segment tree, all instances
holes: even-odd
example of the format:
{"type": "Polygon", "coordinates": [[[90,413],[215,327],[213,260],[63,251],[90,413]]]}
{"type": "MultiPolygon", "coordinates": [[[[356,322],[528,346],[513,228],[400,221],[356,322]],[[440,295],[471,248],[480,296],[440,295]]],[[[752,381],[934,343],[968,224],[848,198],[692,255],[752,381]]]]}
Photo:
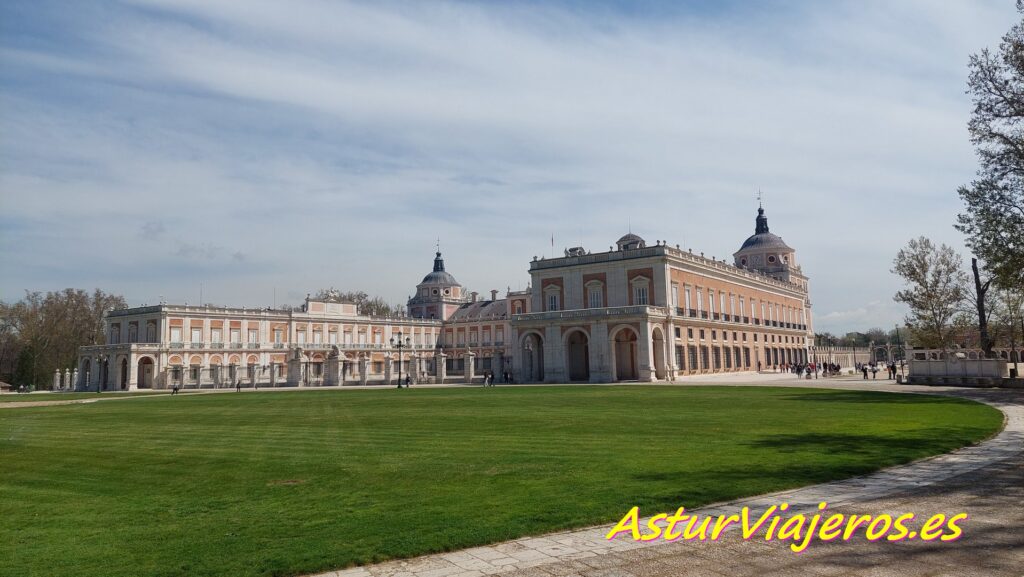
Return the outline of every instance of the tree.
{"type": "Polygon", "coordinates": [[[952,336],[954,319],[961,307],[965,297],[964,288],[967,281],[965,273],[961,270],[962,260],[954,250],[945,244],[937,247],[924,236],[911,240],[896,256],[892,272],[900,276],[910,286],[896,293],[894,300],[907,304],[911,311],[905,320],[912,332],[915,341],[928,348],[944,348],[948,346],[952,336]]]}
{"type": "Polygon", "coordinates": [[[13,383],[48,388],[52,383],[54,370],[75,367],[79,346],[105,343],[103,316],[107,311],[127,306],[122,296],[105,293],[98,289],[91,294],[83,290],[69,288],[59,292],[27,292],[22,300],[12,304],[0,303],[0,369],[0,375],[10,377],[13,383]]]}
{"type": "MultiPolygon", "coordinates": [[[[974,108],[968,127],[980,164],[976,179],[968,186],[959,187],[958,192],[966,207],[958,216],[956,228],[967,236],[967,243],[971,250],[986,263],[996,283],[1004,287],[1024,286],[1024,19],[1008,31],[995,54],[986,49],[970,58],[970,72],[967,91],[973,98],[974,108]]],[[[1024,0],[1017,0],[1018,11],[1024,14],[1024,0]]]]}
{"type": "Polygon", "coordinates": [[[991,316],[995,309],[994,303],[991,302],[995,296],[995,291],[992,290],[992,278],[988,278],[983,283],[976,258],[972,258],[973,290],[965,289],[965,299],[970,306],[972,314],[976,314],[980,345],[984,353],[985,358],[993,358],[995,341],[990,335],[989,324],[991,316]]]}

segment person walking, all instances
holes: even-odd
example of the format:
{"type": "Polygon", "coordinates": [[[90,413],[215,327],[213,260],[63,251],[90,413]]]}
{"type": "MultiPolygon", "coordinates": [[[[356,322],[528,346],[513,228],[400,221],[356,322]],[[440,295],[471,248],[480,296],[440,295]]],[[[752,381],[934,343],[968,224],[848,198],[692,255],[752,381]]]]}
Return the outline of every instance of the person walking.
{"type": "Polygon", "coordinates": [[[863,364],[862,367],[863,380],[867,380],[868,368],[866,364],[863,364]]]}
{"type": "Polygon", "coordinates": [[[407,374],[405,378],[405,385],[407,389],[410,385],[411,381],[411,377],[407,374]]]}

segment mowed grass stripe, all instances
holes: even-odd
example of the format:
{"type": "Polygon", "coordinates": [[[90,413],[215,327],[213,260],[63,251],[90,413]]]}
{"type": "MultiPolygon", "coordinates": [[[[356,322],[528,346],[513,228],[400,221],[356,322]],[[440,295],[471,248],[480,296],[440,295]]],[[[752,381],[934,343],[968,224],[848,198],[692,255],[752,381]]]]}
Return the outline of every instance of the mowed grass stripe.
{"type": "Polygon", "coordinates": [[[991,435],[1001,425],[1001,413],[987,406],[939,397],[757,388],[594,387],[590,386],[297,392],[162,396],[128,401],[9,410],[0,414],[0,492],[0,539],[11,546],[0,558],[0,575],[293,575],[474,545],[575,526],[614,521],[634,504],[650,513],[840,478],[952,449],[991,435]]]}

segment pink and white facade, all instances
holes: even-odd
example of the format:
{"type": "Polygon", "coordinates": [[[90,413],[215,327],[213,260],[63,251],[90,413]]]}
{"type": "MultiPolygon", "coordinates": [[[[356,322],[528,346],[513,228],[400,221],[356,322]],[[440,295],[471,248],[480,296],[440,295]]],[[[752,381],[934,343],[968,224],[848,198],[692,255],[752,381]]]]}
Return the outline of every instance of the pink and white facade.
{"type": "Polygon", "coordinates": [[[524,291],[490,292],[489,300],[467,292],[446,269],[440,251],[436,254],[433,270],[418,284],[403,316],[373,317],[358,314],[355,304],[308,299],[299,311],[163,304],[112,311],[105,318],[107,344],[81,347],[74,385],[77,390],[129,390],[178,386],[190,388],[388,384],[407,374],[413,382],[472,382],[488,371],[500,379],[507,373],[517,382],[574,382],[669,381],[685,375],[749,371],[807,361],[813,333],[808,281],[797,263],[795,251],[769,231],[764,211],[759,210],[754,233],[733,256],[733,264],[699,256],[659,240],[653,247],[629,233],[607,252],[592,253],[580,248],[566,250],[564,258],[535,259],[530,264],[531,285],[524,291]],[[409,344],[399,349],[391,344],[393,338],[409,344]]]}

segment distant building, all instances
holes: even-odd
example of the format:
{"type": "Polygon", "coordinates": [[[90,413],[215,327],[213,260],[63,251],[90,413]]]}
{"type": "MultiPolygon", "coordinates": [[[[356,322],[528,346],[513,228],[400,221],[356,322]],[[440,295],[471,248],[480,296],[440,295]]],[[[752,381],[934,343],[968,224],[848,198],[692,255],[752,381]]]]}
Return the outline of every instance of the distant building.
{"type": "Polygon", "coordinates": [[[574,253],[561,258],[533,260],[530,267],[532,312],[513,316],[512,323],[516,344],[513,354],[515,373],[528,381],[567,382],[662,381],[685,375],[754,370],[807,361],[807,351],[813,335],[807,280],[796,261],[795,251],[770,231],[763,209],[759,209],[754,232],[734,255],[732,265],[673,247],[660,240],[650,247],[636,234],[628,234],[617,240],[616,247],[600,253],[574,253]]]}
{"type": "Polygon", "coordinates": [[[82,390],[186,387],[291,386],[394,383],[400,371],[417,382],[459,382],[479,380],[485,372],[494,373],[499,383],[507,373],[516,382],[578,382],[665,381],[686,375],[746,371],[805,361],[813,333],[807,280],[797,262],[794,250],[769,230],[763,209],[759,209],[754,232],[726,264],[658,241],[652,247],[636,234],[623,235],[607,252],[590,253],[580,246],[567,249],[563,258],[537,259],[530,263],[531,284],[525,291],[507,291],[502,299],[493,289],[488,300],[466,291],[446,269],[440,250],[436,253],[432,269],[417,286],[402,317],[361,316],[352,303],[310,299],[297,311],[164,304],[113,311],[104,318],[108,344],[80,348],[75,387],[82,390]],[[409,344],[400,351],[391,342],[399,338],[409,344]]]}

